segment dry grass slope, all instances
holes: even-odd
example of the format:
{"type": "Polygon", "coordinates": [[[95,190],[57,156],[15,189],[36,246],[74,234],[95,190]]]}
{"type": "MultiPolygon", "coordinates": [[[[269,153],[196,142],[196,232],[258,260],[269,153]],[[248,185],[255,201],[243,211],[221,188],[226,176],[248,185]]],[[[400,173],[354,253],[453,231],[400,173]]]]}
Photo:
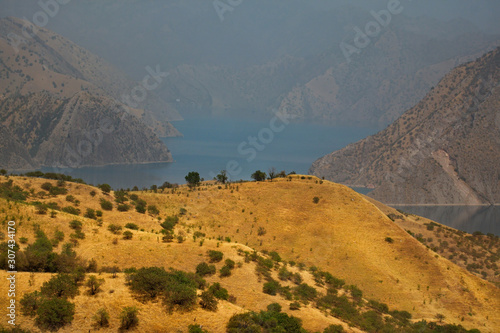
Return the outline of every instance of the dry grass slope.
{"type": "MultiPolygon", "coordinates": [[[[121,268],[157,266],[193,271],[198,263],[206,260],[206,250],[218,250],[241,265],[227,278],[209,277],[208,282],[220,281],[236,299],[235,303],[221,302],[217,314],[199,309],[189,313],[168,315],[160,303],[139,303],[124,284],[123,273],[114,279],[108,273],[101,273],[105,280],[104,291],[93,298],[83,293],[76,297],[76,315],[72,324],[62,331],[71,332],[92,329],[92,316],[99,307],[106,307],[112,316],[109,331],[115,331],[118,325],[118,313],[124,305],[135,305],[141,309],[139,330],[151,332],[186,330],[188,325],[196,321],[212,332],[222,332],[228,319],[234,314],[249,310],[263,310],[271,302],[279,302],[287,312],[302,319],[306,330],[321,331],[329,325],[341,322],[309,305],[298,311],[288,311],[289,300],[262,293],[262,283],[256,275],[254,263],[244,263],[237,249],[277,251],[284,260],[302,262],[308,266],[316,266],[361,288],[366,298],[387,303],[391,309],[406,310],[412,313],[414,319],[435,320],[436,312],[445,315],[446,322],[460,324],[468,328],[476,327],[487,333],[500,330],[500,294],[495,286],[477,277],[428,249],[391,220],[368,200],[347,187],[308,176],[295,176],[269,182],[234,184],[227,186],[206,183],[193,192],[186,187],[162,192],[135,192],[138,196],[159,209],[159,216],[137,213],[134,209],[124,212],[104,211],[102,222],[61,212],[55,217],[36,214],[34,206],[0,200],[0,221],[14,219],[18,225],[18,239],[25,236],[31,244],[34,240],[34,225],[38,224],[50,238],[56,228],[64,232],[66,242],[71,231],[68,222],[76,218],[82,222],[85,239],[79,241],[76,253],[87,260],[95,259],[100,267],[117,265],[121,268]],[[161,239],[159,219],[178,214],[181,208],[186,210],[175,230],[176,235],[185,235],[185,242],[164,243],[161,239]],[[125,240],[107,230],[109,224],[125,225],[130,222],[137,224],[141,230],[133,231],[133,240],[125,240]],[[195,230],[207,234],[203,242],[192,239],[195,230]],[[386,241],[387,237],[393,238],[393,244],[386,241]]],[[[79,201],[78,207],[83,213],[87,208],[100,209],[99,198],[113,201],[114,196],[87,185],[66,182],[67,193],[79,201]],[[90,196],[90,191],[96,191],[95,197],[90,196]]],[[[62,207],[75,204],[65,201],[65,195],[53,197],[37,195],[46,179],[11,177],[15,183],[28,191],[34,190],[28,201],[56,202],[62,207]]],[[[20,295],[38,288],[51,275],[43,273],[19,273],[17,287],[20,295]]],[[[36,330],[32,319],[20,316],[19,321],[24,327],[36,330]]],[[[314,286],[309,274],[303,273],[306,282],[314,286]]],[[[0,293],[6,293],[6,284],[0,284],[0,293]]],[[[7,300],[2,297],[0,307],[4,308],[7,300]]]]}

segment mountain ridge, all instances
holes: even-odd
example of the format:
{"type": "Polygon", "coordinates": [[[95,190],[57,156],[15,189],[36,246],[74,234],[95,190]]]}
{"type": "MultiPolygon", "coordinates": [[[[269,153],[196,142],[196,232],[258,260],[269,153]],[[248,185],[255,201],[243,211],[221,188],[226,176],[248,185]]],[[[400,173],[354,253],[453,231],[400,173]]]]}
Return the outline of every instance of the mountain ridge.
{"type": "Polygon", "coordinates": [[[369,195],[380,201],[393,204],[498,204],[500,200],[498,193],[500,175],[495,165],[499,164],[500,148],[500,139],[497,132],[500,127],[500,116],[497,111],[500,98],[500,47],[473,61],[457,67],[444,77],[437,86],[430,91],[426,97],[383,131],[317,160],[310,168],[310,173],[343,183],[360,185],[375,188],[369,195]]]}

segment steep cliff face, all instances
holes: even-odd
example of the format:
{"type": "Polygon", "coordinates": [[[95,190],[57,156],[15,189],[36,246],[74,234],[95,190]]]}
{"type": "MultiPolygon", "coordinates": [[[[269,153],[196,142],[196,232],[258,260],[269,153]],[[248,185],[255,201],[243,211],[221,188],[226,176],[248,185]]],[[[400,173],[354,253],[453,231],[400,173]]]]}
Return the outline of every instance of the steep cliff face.
{"type": "Polygon", "coordinates": [[[22,28],[30,30],[28,23],[16,18],[0,19],[0,115],[2,127],[1,135],[6,138],[1,147],[3,155],[0,161],[2,167],[10,169],[30,169],[41,166],[68,166],[101,165],[117,163],[142,163],[172,160],[170,152],[158,137],[181,135],[167,120],[179,119],[178,112],[153,94],[153,88],[169,73],[163,73],[160,68],[149,68],[145,73],[149,75],[147,80],[137,84],[98,57],[64,38],[46,29],[40,29],[21,42],[12,36],[24,36],[22,28]],[[145,93],[136,100],[132,96],[145,93]]]}
{"type": "Polygon", "coordinates": [[[122,105],[111,99],[101,96],[95,96],[82,91],[69,99],[61,100],[48,93],[39,93],[18,97],[10,97],[0,102],[0,109],[2,110],[3,128],[8,130],[14,143],[5,149],[14,161],[20,160],[19,163],[4,161],[11,168],[27,169],[40,166],[69,167],[94,166],[98,165],[159,162],[171,162],[172,157],[168,149],[158,137],[145,125],[133,116],[125,112],[122,105]],[[12,148],[14,144],[24,149],[17,150],[12,148]]]}
{"type": "Polygon", "coordinates": [[[496,49],[473,62],[457,67],[447,75],[440,82],[426,97],[387,128],[375,135],[330,154],[314,162],[310,170],[311,174],[348,184],[375,187],[370,196],[387,203],[432,204],[491,204],[500,202],[500,118],[500,49],[496,49]]]}
{"type": "Polygon", "coordinates": [[[27,22],[17,18],[9,17],[0,20],[0,29],[2,57],[2,64],[7,67],[14,73],[25,75],[12,75],[0,81],[1,85],[6,87],[8,91],[18,91],[23,93],[47,90],[60,96],[70,97],[81,90],[86,90],[101,94],[105,94],[135,109],[140,109],[144,111],[141,115],[141,120],[155,131],[159,136],[175,136],[180,134],[167,122],[182,119],[175,108],[161,99],[155,93],[169,74],[154,63],[144,69],[144,81],[136,82],[104,60],[65,38],[49,30],[42,28],[38,28],[27,22]],[[31,34],[33,38],[25,38],[26,34],[23,30],[31,34]],[[21,37],[23,42],[18,41],[21,37]]]}

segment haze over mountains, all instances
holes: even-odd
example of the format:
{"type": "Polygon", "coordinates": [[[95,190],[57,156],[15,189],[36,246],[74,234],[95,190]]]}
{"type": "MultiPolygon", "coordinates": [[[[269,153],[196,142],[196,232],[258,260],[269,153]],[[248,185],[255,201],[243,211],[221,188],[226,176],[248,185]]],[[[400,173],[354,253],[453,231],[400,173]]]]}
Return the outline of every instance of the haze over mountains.
{"type": "Polygon", "coordinates": [[[57,34],[40,28],[33,39],[28,39],[18,47],[11,42],[11,35],[23,36],[23,26],[30,23],[13,17],[0,19],[0,84],[2,91],[0,97],[1,131],[5,144],[1,150],[1,162],[4,167],[18,169],[33,169],[41,166],[74,167],[120,163],[135,163],[171,161],[172,157],[166,146],[159,140],[158,136],[171,136],[180,134],[168,121],[182,119],[176,110],[154,95],[152,91],[147,92],[148,98],[131,108],[126,105],[132,105],[125,96],[133,95],[138,84],[103,60],[57,34]]]}
{"type": "Polygon", "coordinates": [[[500,47],[473,62],[467,63],[456,68],[444,77],[436,87],[419,103],[386,129],[357,143],[317,160],[310,169],[310,173],[343,183],[376,188],[369,195],[386,203],[421,204],[498,204],[500,200],[500,114],[500,47]]]}
{"type": "MultiPolygon", "coordinates": [[[[387,1],[274,1],[247,1],[218,13],[211,1],[189,1],[147,2],[131,0],[125,3],[116,1],[94,1],[72,2],[59,8],[59,13],[49,23],[49,27],[108,60],[140,80],[144,75],[144,67],[159,65],[170,73],[161,89],[161,97],[179,109],[184,117],[221,116],[269,119],[273,108],[291,114],[299,121],[310,121],[341,125],[374,126],[383,128],[416,103],[451,69],[462,62],[474,59],[498,45],[500,28],[492,17],[497,5],[487,2],[445,1],[435,5],[429,2],[401,2],[397,15],[379,18],[385,22],[376,36],[368,37],[370,43],[351,56],[348,64],[341,46],[341,42],[354,46],[357,28],[364,30],[367,23],[377,21],[371,12],[387,11],[387,1]]],[[[8,13],[29,18],[37,8],[17,5],[12,1],[4,1],[8,13]]]]}

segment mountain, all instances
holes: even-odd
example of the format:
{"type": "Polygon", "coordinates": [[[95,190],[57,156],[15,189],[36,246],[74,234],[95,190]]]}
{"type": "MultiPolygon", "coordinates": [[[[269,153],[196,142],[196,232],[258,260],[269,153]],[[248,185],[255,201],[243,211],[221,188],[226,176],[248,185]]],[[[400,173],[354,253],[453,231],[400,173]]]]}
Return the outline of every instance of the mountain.
{"type": "MultiPolygon", "coordinates": [[[[156,96],[153,91],[144,88],[144,82],[136,83],[108,63],[68,40],[48,30],[41,28],[32,33],[32,38],[25,38],[20,42],[23,30],[30,31],[29,22],[14,18],[5,18],[0,20],[0,83],[2,90],[0,97],[0,112],[3,127],[15,135],[10,139],[16,142],[8,144],[26,148],[12,150],[5,146],[1,148],[5,154],[3,168],[30,168],[43,166],[70,166],[64,161],[63,151],[92,150],[92,153],[77,153],[79,163],[69,163],[73,166],[92,165],[102,165],[112,163],[136,163],[166,161],[172,160],[167,148],[157,137],[181,135],[168,121],[181,119],[176,110],[156,96]],[[86,140],[78,138],[88,133],[95,134],[103,120],[117,127],[99,147],[76,148],[86,140]],[[146,93],[137,103],[130,96],[140,93],[146,93]],[[124,113],[132,116],[121,119],[124,113]],[[106,154],[105,147],[110,150],[106,154]]],[[[144,70],[146,74],[151,73],[147,81],[148,87],[160,86],[155,80],[169,75],[157,67],[144,70]]]]}
{"type": "MultiPolygon", "coordinates": [[[[399,332],[421,332],[426,325],[461,325],[468,329],[478,328],[483,332],[497,332],[500,324],[497,314],[500,298],[499,289],[428,248],[408,233],[426,227],[417,217],[391,219],[383,205],[371,202],[349,188],[310,176],[294,175],[269,181],[226,184],[204,183],[194,191],[186,186],[134,192],[108,192],[85,184],[54,180],[58,175],[42,175],[52,179],[0,175],[0,206],[2,214],[16,221],[16,236],[20,241],[16,254],[17,261],[16,300],[20,300],[40,288],[60,271],[69,273],[80,264],[88,268],[76,295],[67,299],[76,307],[72,322],[61,328],[62,332],[88,331],[94,328],[94,316],[101,307],[109,312],[109,327],[102,327],[103,331],[116,331],[120,325],[120,314],[126,305],[139,308],[137,331],[186,331],[190,324],[199,324],[210,332],[226,332],[228,323],[233,316],[251,311],[264,311],[271,302],[281,304],[281,312],[299,319],[304,328],[311,332],[322,332],[330,325],[341,325],[346,332],[377,332],[383,329],[399,332]],[[156,267],[170,272],[169,268],[188,273],[185,277],[189,282],[195,271],[205,275],[196,279],[199,289],[191,296],[196,302],[186,309],[180,299],[176,306],[170,309],[159,279],[149,287],[160,286],[159,295],[146,297],[132,287],[131,280],[141,267],[156,267]],[[199,304],[204,294],[216,283],[227,291],[214,310],[205,309],[199,304]],[[93,275],[104,282],[95,296],[88,292],[87,283],[93,275]],[[31,256],[45,238],[50,240],[50,254],[31,256]],[[208,271],[200,270],[199,263],[208,264],[208,271]],[[107,200],[112,210],[100,208],[107,200]],[[209,273],[212,264],[216,272],[209,273]]],[[[38,333],[36,313],[19,310],[16,324],[38,333]]],[[[465,244],[470,236],[435,223],[435,231],[441,229],[452,238],[465,244]]],[[[0,267],[5,268],[7,247],[0,248],[0,267]]],[[[492,255],[498,247],[498,238],[488,239],[492,255]]],[[[9,285],[1,283],[0,292],[6,292],[9,285]]],[[[0,306],[7,306],[8,298],[2,297],[0,306]]],[[[4,279],[8,272],[1,270],[0,275],[4,279]]]]}
{"type": "Polygon", "coordinates": [[[346,184],[373,187],[370,196],[385,203],[424,204],[494,204],[500,202],[500,172],[498,166],[500,162],[500,115],[498,111],[500,106],[500,47],[476,60],[457,67],[448,74],[417,104],[384,130],[359,142],[325,156],[314,162],[310,170],[312,174],[346,184]]]}

